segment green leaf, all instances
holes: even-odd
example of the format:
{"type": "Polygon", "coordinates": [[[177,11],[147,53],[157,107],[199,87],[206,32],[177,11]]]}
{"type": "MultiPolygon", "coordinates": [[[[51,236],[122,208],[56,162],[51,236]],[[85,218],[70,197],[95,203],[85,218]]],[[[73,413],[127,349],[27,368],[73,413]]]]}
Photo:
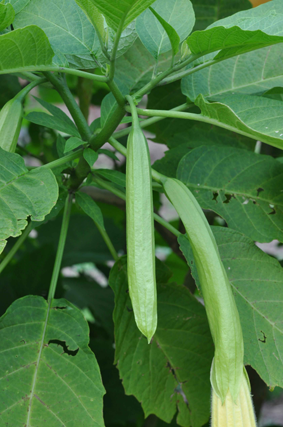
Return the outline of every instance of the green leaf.
{"type": "Polygon", "coordinates": [[[104,15],[107,22],[109,26],[115,30],[119,30],[118,29],[121,24],[123,29],[124,29],[136,18],[156,0],[128,0],[124,1],[116,0],[92,0],[92,2],[100,11],[104,15]]]}
{"type": "Polygon", "coordinates": [[[25,28],[12,31],[0,36],[0,49],[1,53],[0,66],[0,74],[12,73],[16,71],[38,70],[52,64],[52,60],[54,53],[46,36],[42,29],[34,25],[32,25],[25,28]]]}
{"type": "Polygon", "coordinates": [[[85,144],[86,143],[79,138],[75,137],[72,137],[67,140],[65,145],[64,154],[65,154],[85,144]]]}
{"type": "Polygon", "coordinates": [[[104,390],[97,362],[88,345],[89,341],[89,331],[87,323],[80,311],[67,301],[63,299],[53,301],[51,306],[41,297],[29,296],[14,302],[0,320],[0,355],[1,377],[5,384],[1,391],[1,405],[0,410],[2,423],[9,425],[41,425],[46,422],[48,426],[53,427],[60,425],[67,425],[71,418],[76,424],[104,426],[102,411],[104,390]]]}
{"type": "Polygon", "coordinates": [[[202,30],[206,28],[213,23],[218,20],[234,14],[237,12],[247,9],[250,9],[252,6],[249,0],[231,0],[227,2],[223,2],[222,0],[190,0],[192,1],[196,16],[196,21],[195,30],[202,30]]]}
{"type": "Polygon", "coordinates": [[[101,127],[103,127],[106,125],[105,124],[109,118],[117,108],[118,105],[116,100],[113,94],[112,93],[108,93],[103,99],[101,105],[101,127]]]}
{"type": "MultiPolygon", "coordinates": [[[[231,284],[241,321],[244,339],[245,353],[245,364],[250,365],[257,371],[260,376],[270,387],[283,386],[283,340],[282,317],[283,283],[283,271],[278,261],[266,254],[256,247],[252,241],[240,233],[226,228],[212,227],[218,246],[221,258],[231,284]]],[[[188,239],[184,235],[178,240],[192,270],[193,276],[197,279],[195,263],[191,256],[188,239]]]]}
{"type": "Polygon", "coordinates": [[[94,164],[97,160],[98,159],[98,155],[97,152],[96,152],[90,148],[86,148],[83,152],[83,156],[84,158],[87,162],[91,168],[92,168],[94,164]]]}
{"type": "Polygon", "coordinates": [[[55,106],[47,102],[40,98],[34,97],[50,114],[42,113],[44,112],[32,112],[28,114],[25,118],[29,121],[36,124],[49,128],[58,130],[65,133],[72,135],[72,136],[80,138],[80,135],[74,123],[62,110],[55,106]]]}
{"type": "Polygon", "coordinates": [[[178,179],[185,183],[193,193],[203,209],[208,209],[212,210],[225,219],[230,227],[245,234],[255,241],[266,242],[276,239],[283,241],[283,195],[281,190],[282,186],[283,165],[272,157],[234,148],[213,146],[211,147],[200,147],[193,150],[183,157],[179,164],[177,175],[178,179]]]}
{"type": "Polygon", "coordinates": [[[76,195],[76,201],[80,207],[98,226],[104,230],[105,230],[103,216],[101,210],[95,201],[88,195],[82,192],[77,192],[76,195]]]}
{"type": "Polygon", "coordinates": [[[262,97],[236,94],[232,96],[227,96],[217,97],[218,102],[209,103],[200,94],[194,103],[201,109],[202,115],[211,119],[212,124],[228,129],[232,131],[242,133],[247,136],[250,135],[265,143],[281,149],[283,148],[283,129],[282,125],[283,111],[283,102],[262,97]]]}
{"type": "MultiPolygon", "coordinates": [[[[182,87],[183,93],[193,100],[201,93],[206,97],[218,94],[234,93],[238,91],[242,93],[255,94],[260,94],[269,89],[276,86],[282,86],[282,44],[261,49],[255,52],[251,52],[229,59],[222,63],[216,64],[186,77],[182,81],[182,87]],[[242,71],[250,68],[250,64],[253,64],[253,72],[247,73],[243,73],[242,71]]],[[[282,26],[283,22],[283,6],[281,1],[275,0],[250,10],[241,12],[225,19],[215,22],[212,27],[216,28],[222,26],[229,30],[232,26],[237,26],[244,30],[253,31],[260,30],[271,36],[283,36],[282,26]]],[[[198,60],[194,65],[213,59],[216,54],[210,54],[198,60]]]]}
{"type": "Polygon", "coordinates": [[[4,3],[8,4],[9,2],[13,7],[16,14],[17,14],[28,4],[30,0],[4,0],[4,3]]]}
{"type": "Polygon", "coordinates": [[[126,264],[127,259],[123,258],[116,263],[111,272],[109,282],[115,294],[115,308],[114,313],[116,354],[115,359],[127,394],[132,394],[141,402],[146,417],[150,414],[154,414],[169,424],[178,408],[177,422],[184,427],[200,427],[208,420],[210,409],[210,388],[209,375],[213,353],[213,347],[204,307],[194,298],[186,288],[175,284],[163,284],[158,276],[158,328],[149,346],[137,328],[135,323],[128,291],[126,264]]]}
{"type": "Polygon", "coordinates": [[[162,53],[170,51],[171,48],[175,55],[178,53],[180,42],[186,39],[192,30],[195,21],[193,8],[191,2],[188,0],[156,0],[151,8],[144,11],[138,18],[136,22],[136,28],[141,41],[154,58],[157,59],[162,53]],[[183,18],[180,20],[181,13],[183,18]]]}
{"type": "Polygon", "coordinates": [[[113,151],[111,151],[107,149],[100,149],[96,152],[99,154],[103,154],[107,156],[113,160],[115,161],[119,161],[119,160],[113,151]]]}
{"type": "Polygon", "coordinates": [[[0,31],[2,31],[6,29],[9,25],[11,25],[15,17],[15,12],[12,6],[13,5],[7,4],[8,5],[0,4],[0,31]]]}
{"type": "Polygon", "coordinates": [[[27,219],[30,215],[32,221],[42,221],[56,203],[58,196],[58,187],[57,182],[51,170],[45,169],[36,169],[30,172],[25,166],[24,161],[21,156],[0,149],[0,205],[1,219],[0,242],[0,253],[6,245],[6,239],[11,236],[14,237],[19,236],[27,224],[27,219]]]}
{"type": "Polygon", "coordinates": [[[76,2],[85,13],[87,17],[94,27],[95,29],[100,35],[103,42],[105,41],[104,17],[99,12],[97,8],[92,0],[75,0],[76,2]]]}
{"type": "Polygon", "coordinates": [[[262,30],[250,31],[244,30],[236,26],[228,28],[217,26],[204,31],[195,31],[192,35],[188,37],[187,42],[190,49],[193,54],[203,56],[216,51],[221,51],[213,58],[216,60],[221,60],[225,59],[268,46],[283,42],[283,36],[275,36],[269,35],[261,31],[262,30]]]}
{"type": "Polygon", "coordinates": [[[105,169],[96,169],[95,172],[95,174],[97,174],[108,180],[113,183],[124,188],[126,187],[126,175],[121,172],[115,170],[105,169]]]}
{"type": "Polygon", "coordinates": [[[100,44],[94,28],[84,13],[74,0],[47,0],[31,0],[21,11],[16,17],[14,24],[14,28],[21,28],[33,24],[41,28],[46,34],[54,51],[55,51],[58,57],[62,56],[61,61],[65,58],[73,68],[96,68],[97,64],[95,57],[100,51],[100,44]]]}
{"type": "Polygon", "coordinates": [[[0,108],[2,108],[9,100],[17,95],[17,94],[22,88],[17,77],[13,75],[1,75],[0,78],[0,108]]]}

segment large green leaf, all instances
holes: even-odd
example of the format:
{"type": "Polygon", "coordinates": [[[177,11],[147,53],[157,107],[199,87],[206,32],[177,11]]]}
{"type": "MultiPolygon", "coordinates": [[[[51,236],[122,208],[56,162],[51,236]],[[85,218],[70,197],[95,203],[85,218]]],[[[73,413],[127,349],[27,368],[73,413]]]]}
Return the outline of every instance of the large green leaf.
{"type": "Polygon", "coordinates": [[[283,149],[283,128],[282,124],[283,112],[283,102],[263,97],[236,94],[232,96],[228,96],[216,97],[220,101],[210,103],[204,99],[202,95],[199,95],[195,102],[200,109],[203,116],[209,118],[209,122],[218,126],[223,127],[232,131],[250,135],[259,140],[275,147],[283,149]]]}
{"type": "MultiPolygon", "coordinates": [[[[239,91],[245,93],[261,93],[275,86],[282,86],[282,68],[280,65],[280,58],[282,55],[282,43],[277,46],[272,46],[268,48],[261,49],[256,52],[245,53],[243,56],[237,56],[222,63],[214,65],[184,78],[182,82],[182,87],[183,93],[193,100],[201,93],[205,96],[210,96],[215,94],[239,91]],[[254,65],[249,73],[243,72],[243,70],[250,69],[250,64],[254,65]]],[[[251,10],[240,12],[230,17],[215,22],[211,27],[216,28],[220,26],[230,29],[234,26],[238,26],[243,30],[253,31],[260,30],[271,36],[283,36],[283,3],[279,0],[274,0],[251,10]]],[[[196,61],[194,65],[210,60],[215,57],[215,54],[210,54],[196,61]]]]}
{"type": "Polygon", "coordinates": [[[12,5],[16,14],[20,12],[29,2],[31,0],[4,0],[4,3],[8,4],[9,2],[12,5]]]}
{"type": "Polygon", "coordinates": [[[104,17],[100,13],[95,5],[93,0],[75,0],[76,2],[81,8],[85,13],[89,20],[100,35],[102,41],[105,42],[105,38],[104,17]]]}
{"type": "Polygon", "coordinates": [[[250,31],[244,30],[237,26],[226,28],[223,26],[217,26],[204,31],[195,31],[187,40],[188,45],[192,53],[196,55],[205,55],[217,51],[221,51],[213,58],[216,60],[222,60],[268,46],[283,42],[283,36],[277,36],[269,35],[260,30],[250,31]]]}
{"type": "Polygon", "coordinates": [[[146,416],[153,413],[169,424],[178,408],[177,420],[180,425],[186,427],[200,427],[208,420],[210,409],[210,389],[209,374],[213,352],[213,347],[206,316],[203,306],[195,299],[185,287],[174,284],[164,284],[164,280],[160,275],[163,271],[157,273],[158,289],[158,329],[149,345],[135,325],[134,317],[128,292],[126,265],[126,259],[124,258],[117,262],[111,272],[109,282],[115,293],[115,308],[114,313],[116,354],[115,359],[127,394],[133,394],[141,403],[146,416]]]}
{"type": "MultiPolygon", "coordinates": [[[[283,293],[283,271],[278,261],[263,252],[255,246],[253,241],[239,233],[226,228],[212,227],[220,253],[221,258],[230,281],[239,312],[243,331],[245,350],[245,364],[252,366],[269,386],[273,387],[278,386],[283,387],[283,336],[282,319],[283,313],[282,309],[283,293]]],[[[187,259],[194,276],[198,282],[196,269],[187,237],[183,236],[178,240],[187,259]]]]}
{"type": "Polygon", "coordinates": [[[218,0],[190,0],[192,1],[196,16],[196,21],[195,30],[202,30],[206,28],[213,23],[218,20],[234,14],[240,11],[252,8],[251,3],[247,0],[232,0],[228,1],[218,0]]]}
{"type": "MultiPolygon", "coordinates": [[[[195,22],[194,12],[190,0],[156,0],[151,8],[160,15],[176,32],[179,37],[179,42],[185,40],[192,30],[195,22]],[[181,14],[183,18],[180,19],[181,14]]],[[[168,52],[171,48],[171,43],[165,29],[151,11],[148,9],[138,17],[136,23],[136,29],[141,40],[150,53],[157,59],[161,53],[168,52]]]]}
{"type": "Polygon", "coordinates": [[[98,365],[94,355],[88,346],[89,338],[89,332],[87,323],[79,310],[66,300],[56,300],[50,305],[41,297],[29,296],[14,302],[0,320],[0,345],[1,395],[0,412],[1,424],[15,426],[24,425],[28,427],[46,424],[51,427],[70,425],[103,426],[102,408],[104,391],[98,365]]]}
{"type": "Polygon", "coordinates": [[[95,60],[95,55],[100,52],[100,45],[94,28],[78,5],[76,4],[75,0],[31,0],[21,11],[16,17],[14,24],[15,28],[21,28],[33,24],[41,28],[46,34],[54,51],[59,54],[65,56],[67,60],[72,66],[82,68],[94,68],[98,65],[95,60]]]}
{"type": "Polygon", "coordinates": [[[121,24],[123,29],[124,29],[147,8],[156,0],[99,0],[92,0],[93,3],[100,11],[105,17],[107,22],[109,26],[116,31],[121,24]]]}
{"type": "Polygon", "coordinates": [[[21,231],[27,226],[27,218],[30,217],[34,221],[42,221],[56,203],[58,196],[58,187],[56,179],[51,170],[45,169],[40,169],[29,172],[25,166],[24,161],[21,156],[0,149],[0,209],[1,215],[0,242],[0,253],[4,248],[6,243],[5,240],[11,236],[15,237],[21,234],[21,231]]]}
{"type": "Polygon", "coordinates": [[[10,4],[4,5],[5,4],[0,4],[0,31],[2,31],[6,29],[13,21],[15,17],[15,13],[13,8],[10,4]]]}
{"type": "Polygon", "coordinates": [[[52,60],[54,53],[46,36],[42,29],[34,25],[32,25],[25,28],[12,31],[0,36],[0,50],[1,54],[0,63],[0,74],[5,74],[15,72],[15,70],[19,71],[32,70],[38,70],[52,64],[52,60]]]}
{"type": "Polygon", "coordinates": [[[274,239],[283,240],[283,198],[282,187],[283,165],[271,157],[235,148],[211,146],[213,147],[200,147],[193,150],[183,157],[179,164],[177,177],[188,186],[193,193],[203,209],[211,209],[225,219],[229,227],[242,232],[254,240],[261,242],[268,242],[274,239]]]}

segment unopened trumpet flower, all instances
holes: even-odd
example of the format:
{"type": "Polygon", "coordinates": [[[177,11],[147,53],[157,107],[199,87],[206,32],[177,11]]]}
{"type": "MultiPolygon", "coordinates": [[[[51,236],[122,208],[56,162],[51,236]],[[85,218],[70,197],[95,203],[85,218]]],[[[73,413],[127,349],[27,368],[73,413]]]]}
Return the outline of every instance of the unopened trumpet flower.
{"type": "Polygon", "coordinates": [[[163,184],[166,195],[171,201],[183,222],[191,245],[196,265],[210,328],[215,347],[215,353],[211,370],[212,400],[212,427],[255,427],[256,425],[249,387],[248,378],[244,366],[244,346],[241,326],[238,311],[227,275],[221,260],[217,245],[214,236],[201,208],[193,195],[187,187],[178,180],[164,177],[163,184]]]}

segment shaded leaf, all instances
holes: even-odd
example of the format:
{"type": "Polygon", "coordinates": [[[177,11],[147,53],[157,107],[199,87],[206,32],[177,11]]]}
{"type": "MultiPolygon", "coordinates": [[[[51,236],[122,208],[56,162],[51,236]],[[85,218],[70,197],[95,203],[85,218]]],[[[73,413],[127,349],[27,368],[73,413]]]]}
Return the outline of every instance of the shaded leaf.
{"type": "Polygon", "coordinates": [[[41,297],[28,296],[14,302],[0,321],[0,339],[1,376],[3,383],[0,407],[1,419],[4,424],[14,424],[15,420],[22,425],[41,424],[46,421],[50,427],[69,424],[70,419],[79,424],[103,426],[102,408],[104,391],[98,365],[94,355],[88,346],[89,338],[89,332],[87,323],[79,310],[66,300],[56,300],[50,305],[41,297]]]}
{"type": "Polygon", "coordinates": [[[52,60],[54,53],[46,36],[42,29],[34,25],[32,25],[25,28],[12,31],[0,36],[0,49],[1,53],[0,66],[0,74],[12,73],[16,71],[39,70],[44,68],[44,66],[52,65],[52,60]]]}
{"type": "Polygon", "coordinates": [[[96,169],[95,172],[95,174],[97,174],[102,177],[105,178],[111,182],[115,184],[125,188],[126,186],[126,175],[121,172],[115,170],[105,169],[96,169]]]}
{"type": "Polygon", "coordinates": [[[115,293],[115,308],[114,313],[116,353],[115,358],[127,394],[133,394],[141,403],[146,416],[153,413],[169,424],[178,408],[178,423],[185,427],[193,426],[200,427],[208,420],[210,409],[210,391],[209,374],[213,352],[213,347],[206,316],[203,306],[194,298],[186,288],[173,284],[161,284],[159,280],[158,293],[158,328],[149,346],[136,327],[128,291],[126,267],[126,259],[124,258],[116,263],[111,272],[109,282],[115,293]]]}
{"type": "Polygon", "coordinates": [[[76,195],[76,201],[80,207],[90,218],[104,230],[105,230],[103,216],[101,210],[95,201],[88,195],[82,192],[77,192],[76,195]]]}
{"type": "Polygon", "coordinates": [[[62,110],[55,106],[39,98],[33,97],[51,114],[47,114],[42,112],[30,112],[25,118],[29,121],[33,123],[53,129],[55,129],[68,134],[72,135],[79,138],[80,135],[74,123],[62,110]]]}
{"type": "Polygon", "coordinates": [[[97,152],[96,152],[90,148],[86,148],[83,152],[83,156],[84,158],[87,162],[91,168],[92,168],[94,164],[97,160],[98,159],[98,155],[97,152]]]}
{"type": "Polygon", "coordinates": [[[79,138],[75,137],[72,137],[67,140],[65,145],[64,154],[65,154],[85,144],[86,143],[79,138]]]}
{"type": "MultiPolygon", "coordinates": [[[[226,228],[212,227],[220,253],[221,258],[228,276],[239,312],[243,331],[245,350],[245,364],[251,365],[270,387],[283,386],[283,340],[282,317],[283,283],[283,271],[278,261],[266,254],[256,247],[252,241],[238,232],[226,228]]],[[[178,240],[192,270],[193,275],[197,279],[195,263],[190,254],[189,243],[187,237],[183,236],[178,240]]]]}
{"type": "Polygon", "coordinates": [[[7,5],[1,4],[0,5],[0,31],[2,31],[6,29],[13,21],[15,17],[15,12],[11,4],[5,4],[7,5]]]}
{"type": "Polygon", "coordinates": [[[34,221],[42,221],[56,203],[58,196],[58,187],[57,182],[51,170],[45,169],[36,169],[30,172],[25,166],[24,161],[21,156],[0,149],[0,207],[1,217],[0,240],[0,252],[4,249],[6,243],[5,240],[10,236],[14,237],[19,236],[27,224],[27,218],[30,217],[34,221]]]}

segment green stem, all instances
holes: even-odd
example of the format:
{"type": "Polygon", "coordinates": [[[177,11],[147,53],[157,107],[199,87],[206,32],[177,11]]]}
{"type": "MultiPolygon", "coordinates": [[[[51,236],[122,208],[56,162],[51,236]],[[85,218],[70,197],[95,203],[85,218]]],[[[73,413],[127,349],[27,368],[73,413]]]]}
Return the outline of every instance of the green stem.
{"type": "Polygon", "coordinates": [[[68,154],[65,156],[61,158],[54,161],[48,163],[39,167],[39,168],[46,169],[54,169],[63,165],[70,161],[77,159],[79,157],[80,157],[84,150],[84,148],[82,148],[72,153],[68,154]]]}
{"type": "Polygon", "coordinates": [[[41,84],[46,82],[48,80],[45,78],[41,78],[36,80],[35,80],[30,83],[21,90],[14,98],[14,99],[18,99],[19,101],[23,102],[24,99],[32,89],[41,84]]]}
{"type": "Polygon", "coordinates": [[[81,77],[78,78],[77,89],[77,94],[79,101],[79,106],[86,120],[88,122],[90,104],[91,104],[92,93],[93,85],[93,80],[91,80],[81,77]]]}
{"type": "Polygon", "coordinates": [[[53,271],[49,290],[48,299],[49,304],[50,304],[55,295],[56,288],[60,271],[67,235],[69,223],[71,211],[73,197],[70,193],[66,199],[63,217],[59,241],[56,256],[54,267],[53,271]]]}
{"type": "Polygon", "coordinates": [[[107,142],[118,126],[123,118],[125,114],[125,108],[118,105],[116,109],[107,121],[100,133],[93,135],[90,141],[90,143],[92,147],[95,151],[99,149],[103,144],[107,142]]]}
{"type": "Polygon", "coordinates": [[[116,57],[117,52],[119,44],[119,43],[123,29],[125,18],[120,21],[115,38],[111,55],[110,61],[109,80],[112,81],[113,81],[115,73],[116,57]]]}
{"type": "Polygon", "coordinates": [[[140,127],[138,114],[137,113],[137,109],[132,97],[128,95],[127,94],[126,99],[130,105],[129,110],[132,116],[132,127],[134,128],[138,128],[140,127]]]}
{"type": "MultiPolygon", "coordinates": [[[[164,119],[164,117],[152,117],[144,120],[139,122],[139,124],[141,128],[145,128],[164,119]]],[[[133,127],[128,127],[126,128],[118,131],[113,134],[114,138],[118,139],[129,134],[132,128],[133,127]]],[[[168,111],[182,111],[190,108],[194,106],[194,104],[192,103],[187,103],[176,107],[168,111]]]]}
{"type": "MultiPolygon", "coordinates": [[[[167,79],[162,81],[160,84],[161,85],[165,85],[174,82],[203,69],[213,65],[222,61],[221,59],[219,60],[214,60],[208,61],[193,68],[191,68],[187,69],[168,77],[167,79]]],[[[226,59],[225,57],[223,60],[226,59]]]]}
{"type": "Polygon", "coordinates": [[[7,266],[14,256],[25,240],[27,238],[33,227],[33,226],[32,222],[30,222],[22,234],[18,239],[12,248],[1,263],[0,266],[0,274],[2,273],[6,266],[7,266]]]}
{"type": "Polygon", "coordinates": [[[15,75],[25,80],[32,81],[30,82],[34,81],[42,79],[41,78],[41,77],[34,74],[30,72],[17,72],[19,73],[15,73],[15,75]]]}
{"type": "MultiPolygon", "coordinates": [[[[111,192],[121,199],[126,201],[126,195],[120,190],[113,186],[109,183],[99,178],[95,177],[94,180],[98,185],[107,190],[111,192]]],[[[181,234],[179,231],[165,220],[158,215],[154,213],[154,220],[163,226],[170,231],[178,238],[181,234]]]]}
{"type": "MultiPolygon", "coordinates": [[[[185,112],[180,112],[169,110],[153,110],[141,109],[137,109],[138,114],[145,116],[153,117],[157,116],[167,118],[173,118],[186,119],[206,123],[223,128],[232,132],[234,132],[255,140],[258,140],[258,136],[256,136],[248,132],[243,131],[239,129],[224,123],[218,121],[207,116],[203,116],[202,114],[198,114],[185,112]]],[[[276,143],[272,143],[263,135],[261,141],[273,146],[277,147],[276,143]]],[[[130,111],[129,107],[125,107],[126,111],[130,111]]]]}
{"type": "Polygon", "coordinates": [[[75,76],[84,77],[99,82],[103,82],[107,83],[109,77],[97,75],[79,70],[71,68],[59,67],[50,66],[46,66],[42,65],[44,66],[32,66],[26,67],[25,71],[23,71],[23,68],[14,69],[5,69],[5,71],[0,72],[0,76],[2,74],[18,74],[16,73],[26,74],[30,75],[30,73],[35,72],[54,72],[75,75],[75,76]]]}
{"type": "Polygon", "coordinates": [[[125,103],[125,99],[122,93],[114,81],[109,81],[108,84],[108,86],[110,90],[113,94],[119,106],[124,107],[125,103]]]}
{"type": "Polygon", "coordinates": [[[83,140],[89,141],[91,137],[91,132],[87,122],[83,114],[75,100],[72,94],[65,81],[56,77],[55,75],[49,72],[45,72],[44,74],[46,77],[52,84],[61,96],[76,124],[80,134],[83,140]]]}
{"type": "Polygon", "coordinates": [[[119,259],[119,257],[108,234],[105,229],[103,229],[97,222],[96,225],[104,240],[115,262],[119,259]]]}

